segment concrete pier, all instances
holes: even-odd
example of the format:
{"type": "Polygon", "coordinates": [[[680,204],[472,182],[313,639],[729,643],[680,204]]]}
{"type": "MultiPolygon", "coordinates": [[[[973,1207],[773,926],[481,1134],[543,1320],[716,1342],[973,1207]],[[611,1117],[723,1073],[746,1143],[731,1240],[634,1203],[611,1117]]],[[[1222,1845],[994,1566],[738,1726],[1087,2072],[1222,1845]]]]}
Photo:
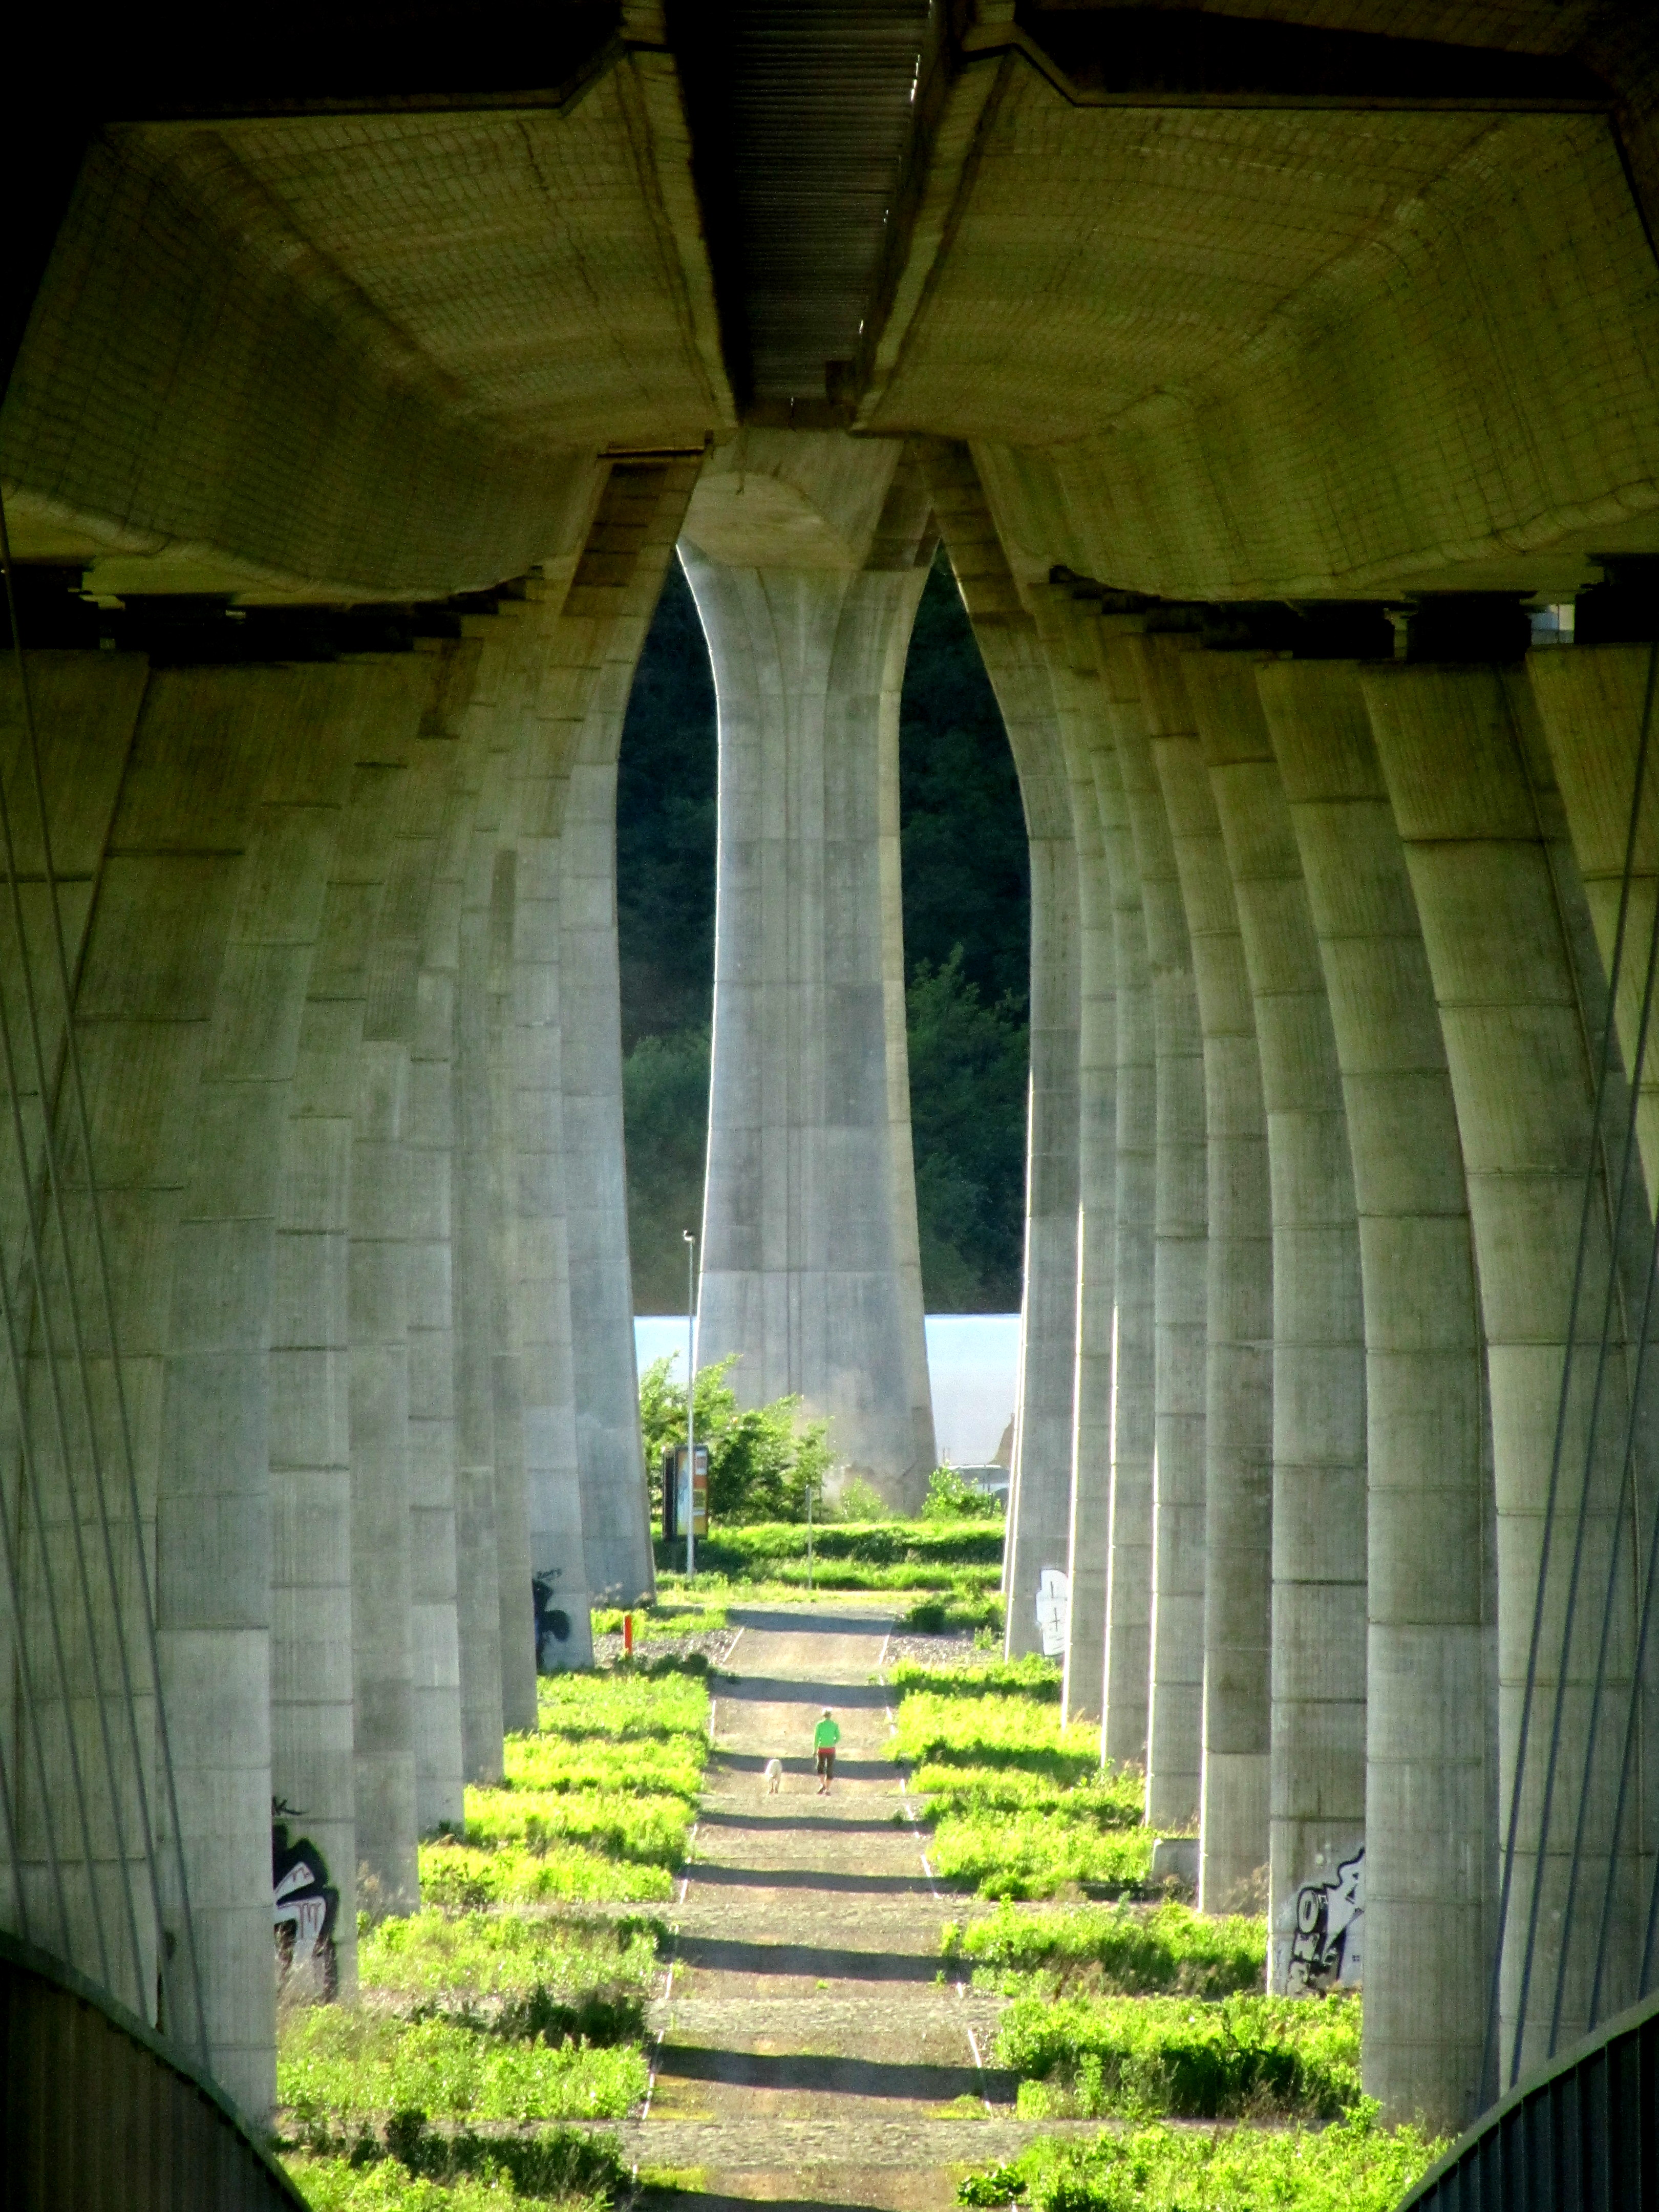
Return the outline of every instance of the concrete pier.
{"type": "Polygon", "coordinates": [[[1077,1312],[1080,973],[1077,868],[1070,790],[1048,669],[1034,621],[1024,605],[974,459],[963,446],[929,445],[923,454],[933,509],[1001,712],[1019,780],[1030,854],[1031,908],[1030,1029],[1032,1071],[1027,1141],[1027,1222],[1019,1380],[1004,1586],[1007,1600],[1006,1648],[1011,1657],[1040,1648],[1034,1601],[1044,1567],[1063,1570],[1069,1554],[1077,1312]]]}
{"type": "Polygon", "coordinates": [[[703,1230],[698,1358],[707,1364],[738,1352],[732,1383],[745,1405],[798,1393],[807,1417],[828,1417],[833,1460],[903,1511],[919,1508],[933,1462],[914,1226],[914,1187],[893,1158],[908,1127],[893,1118],[902,1077],[887,999],[902,973],[896,906],[896,714],[904,653],[931,550],[925,491],[896,449],[752,433],[724,450],[693,497],[681,550],[714,665],[720,726],[720,810],[709,1165],[703,1230]],[[896,1215],[906,1192],[912,1218],[901,1230],[896,1215]]]}
{"type": "MultiPolygon", "coordinates": [[[[1288,1766],[1276,1836],[1275,1929],[1298,1881],[1344,1862],[1363,1839],[1366,1856],[1367,2090],[1395,2113],[1422,2111],[1446,2127],[1462,2124],[1477,2090],[1485,2030],[1489,1900],[1495,1853],[1496,1777],[1489,1771],[1485,1509],[1490,1486],[1482,1456],[1482,1358],[1462,1143],[1415,897],[1376,753],[1356,663],[1334,660],[1264,663],[1256,680],[1291,811],[1340,1069],[1358,1217],[1365,1340],[1365,1538],[1361,1562],[1358,1470],[1348,1481],[1349,1514],[1310,1518],[1311,1534],[1326,1527],[1324,1588],[1307,1598],[1323,1643],[1323,1674],[1303,1678],[1330,1747],[1322,1807],[1288,1766]]],[[[1352,1399],[1333,1398],[1331,1441],[1340,1449],[1352,1399]]]]}
{"type": "Polygon", "coordinates": [[[1200,1898],[1204,1909],[1221,1909],[1249,1895],[1256,1871],[1267,1863],[1269,1826],[1269,1624],[1276,1617],[1272,1575],[1275,1462],[1274,1273],[1267,1127],[1256,1019],[1244,937],[1211,777],[1204,684],[1215,656],[1169,640],[1153,654],[1152,750],[1170,821],[1188,922],[1204,1054],[1207,1146],[1208,1265],[1206,1423],[1204,1683],[1200,1898]]]}
{"type": "Polygon", "coordinates": [[[1208,1325],[1207,1149],[1203,1045],[1187,914],[1168,814],[1153,757],[1162,645],[1145,638],[1138,623],[1116,630],[1108,617],[1106,651],[1124,657],[1139,688],[1141,709],[1119,716],[1119,754],[1142,888],[1151,967],[1158,1075],[1155,1266],[1155,1439],[1153,1464],[1152,1610],[1146,1798],[1147,1820],[1157,1827],[1183,1828],[1196,1817],[1200,1802],[1204,1669],[1206,1357],[1208,1325]]]}

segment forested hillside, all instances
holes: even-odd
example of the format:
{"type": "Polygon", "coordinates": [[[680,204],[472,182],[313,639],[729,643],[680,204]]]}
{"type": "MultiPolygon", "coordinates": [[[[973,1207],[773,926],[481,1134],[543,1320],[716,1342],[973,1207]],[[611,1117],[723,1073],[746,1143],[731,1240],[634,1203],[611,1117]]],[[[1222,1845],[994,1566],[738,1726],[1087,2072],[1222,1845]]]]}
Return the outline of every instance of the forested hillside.
{"type": "MultiPolygon", "coordinates": [[[[1028,884],[1023,819],[1006,738],[955,584],[941,556],[929,579],[913,639],[902,703],[901,787],[911,1091],[926,1302],[930,1311],[1010,1311],[1019,1305],[1027,1044],[1028,884]]],[[[617,812],[618,892],[630,1231],[636,1310],[647,1313],[680,1310],[686,1297],[684,1230],[700,1226],[707,1120],[716,836],[717,746],[713,677],[690,591],[672,563],[631,694],[619,765],[617,812]]]]}

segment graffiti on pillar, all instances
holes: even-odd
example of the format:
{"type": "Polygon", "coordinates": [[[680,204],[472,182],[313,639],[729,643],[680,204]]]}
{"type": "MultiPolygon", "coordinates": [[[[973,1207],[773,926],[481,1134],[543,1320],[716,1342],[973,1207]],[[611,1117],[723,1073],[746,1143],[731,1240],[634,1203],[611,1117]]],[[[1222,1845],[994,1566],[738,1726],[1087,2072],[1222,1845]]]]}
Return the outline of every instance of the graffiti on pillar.
{"type": "Polygon", "coordinates": [[[1304,1883],[1284,1913],[1279,1946],[1283,1960],[1282,1985],[1285,1995],[1319,1995],[1334,1988],[1356,1986],[1361,1982],[1364,1901],[1364,1854],[1363,1845],[1351,1856],[1339,1861],[1333,1875],[1304,1883]]]}
{"type": "Polygon", "coordinates": [[[273,1905],[279,1989],[300,1969],[310,1973],[321,1996],[331,2001],[337,1995],[338,1972],[334,1935],[339,1905],[339,1892],[331,1882],[325,1857],[311,1839],[302,1837],[291,1839],[287,1820],[276,1815],[295,1816],[295,1810],[280,1800],[273,1800],[272,1852],[273,1905]]]}
{"type": "Polygon", "coordinates": [[[572,1623],[568,1613],[554,1603],[556,1577],[550,1574],[537,1574],[532,1579],[537,1663],[539,1674],[549,1674],[562,1671],[569,1662],[567,1650],[571,1637],[572,1623]]]}

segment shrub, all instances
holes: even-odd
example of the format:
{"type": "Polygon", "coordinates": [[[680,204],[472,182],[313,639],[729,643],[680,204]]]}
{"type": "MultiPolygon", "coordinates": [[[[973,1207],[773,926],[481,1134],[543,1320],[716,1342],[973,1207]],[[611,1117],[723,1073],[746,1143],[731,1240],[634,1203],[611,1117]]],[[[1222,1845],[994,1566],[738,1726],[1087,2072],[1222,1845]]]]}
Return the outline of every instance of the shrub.
{"type": "Polygon", "coordinates": [[[945,1932],[945,1954],[973,1965],[976,1974],[1009,1994],[1017,1994],[1025,1976],[1039,1975],[1045,1992],[1060,1996],[1087,1990],[1125,1996],[1171,1993],[1213,2000],[1262,1989],[1267,1936],[1265,1921],[1244,1917],[1212,1917],[1171,1899],[1146,1911],[1121,1905],[1019,1914],[1006,1906],[985,1918],[945,1932]]]}
{"type": "Polygon", "coordinates": [[[354,2120],[410,2107],[451,2119],[526,2121],[617,2117],[645,2094],[647,2071],[642,2051],[514,2040],[479,2025],[441,2019],[410,2021],[332,2005],[307,2008],[283,2041],[278,2065],[278,2096],[302,2125],[348,2125],[354,2120]]]}
{"type": "Polygon", "coordinates": [[[994,1898],[1048,1897],[1081,1886],[1112,1892],[1141,1888],[1149,1877],[1153,1837],[1142,1825],[1143,1784],[1136,1771],[1101,1766],[1097,1729],[1083,1723],[1062,1729],[1058,1707],[1060,1676],[1054,1663],[1035,1656],[940,1670],[901,1664],[893,1679],[902,1695],[890,1755],[913,1768],[911,1787],[926,1800],[925,1816],[935,1827],[933,1859],[939,1878],[994,1898]]]}
{"type": "Polygon", "coordinates": [[[1252,2114],[1328,2120],[1359,2100],[1359,2001],[1351,1995],[1316,2000],[1239,1996],[1212,2005],[1180,1998],[1062,1998],[1035,1993],[1015,2000],[999,2021],[994,2044],[997,2059],[1023,2076],[1018,2108],[1022,2118],[1105,2115],[1213,2118],[1252,2114]]]}
{"type": "Polygon", "coordinates": [[[1006,1622],[1006,1602],[1000,1592],[988,1591],[979,1595],[960,1592],[945,1597],[926,1599],[911,1607],[901,1623],[902,1629],[918,1634],[940,1634],[967,1632],[991,1634],[1000,1644],[1006,1622]]]}
{"type": "Polygon", "coordinates": [[[1004,1509],[1003,1500],[968,1483],[951,1467],[943,1465],[933,1470],[922,1512],[924,1519],[932,1521],[961,1519],[1002,1519],[1004,1509]]]}
{"type": "Polygon", "coordinates": [[[1377,2125],[1376,2105],[1365,2101],[1319,2131],[1235,2127],[1210,2132],[1161,2124],[1100,2136],[1090,2142],[1039,2138],[1009,2165],[991,2166],[968,2177],[958,2185],[958,2201],[965,2205],[1000,2208],[1018,2200],[1035,2212],[1265,2212],[1266,2207],[1296,2207],[1296,2212],[1388,2212],[1447,2147],[1408,2126],[1389,2130],[1377,2125]]]}
{"type": "Polygon", "coordinates": [[[416,1915],[384,1919],[361,1942],[359,1952],[359,1981],[365,1996],[410,2004],[466,2008],[519,2002],[542,1991],[583,2000],[596,1992],[644,1996],[656,1972],[655,1926],[638,1920],[613,1923],[509,1912],[452,1917],[430,1904],[416,1915]]]}
{"type": "MultiPolygon", "coordinates": [[[[737,1355],[698,1371],[696,1387],[696,1421],[697,1439],[708,1447],[708,1509],[711,1522],[732,1523],[775,1520],[804,1521],[807,1484],[820,1488],[830,1462],[827,1421],[801,1421],[799,1396],[784,1396],[763,1407],[741,1409],[726,1377],[737,1355]]],[[[660,1510],[660,1471],[663,1449],[686,1441],[685,1386],[671,1379],[677,1355],[668,1355],[649,1364],[640,1383],[641,1431],[647,1480],[653,1486],[653,1510],[660,1510]]]]}
{"type": "Polygon", "coordinates": [[[502,2212],[519,2197],[599,2210],[623,2191],[628,2177],[615,2136],[567,2128],[519,2137],[434,2131],[422,2112],[412,2108],[393,2114],[380,2134],[362,2130],[349,2150],[341,2143],[333,2155],[291,2157],[287,2162],[316,2212],[502,2212]]]}

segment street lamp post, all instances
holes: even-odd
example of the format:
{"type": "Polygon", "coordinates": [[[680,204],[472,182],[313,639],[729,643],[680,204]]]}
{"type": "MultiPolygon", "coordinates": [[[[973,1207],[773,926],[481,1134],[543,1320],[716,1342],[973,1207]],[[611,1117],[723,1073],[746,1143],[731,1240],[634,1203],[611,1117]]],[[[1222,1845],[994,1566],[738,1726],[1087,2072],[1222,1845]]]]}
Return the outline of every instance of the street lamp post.
{"type": "Polygon", "coordinates": [[[688,1249],[688,1297],[687,1483],[686,1503],[686,1576],[689,1583],[695,1573],[695,1395],[696,1369],[695,1318],[696,1305],[695,1275],[696,1236],[689,1231],[682,1232],[688,1249]]]}

